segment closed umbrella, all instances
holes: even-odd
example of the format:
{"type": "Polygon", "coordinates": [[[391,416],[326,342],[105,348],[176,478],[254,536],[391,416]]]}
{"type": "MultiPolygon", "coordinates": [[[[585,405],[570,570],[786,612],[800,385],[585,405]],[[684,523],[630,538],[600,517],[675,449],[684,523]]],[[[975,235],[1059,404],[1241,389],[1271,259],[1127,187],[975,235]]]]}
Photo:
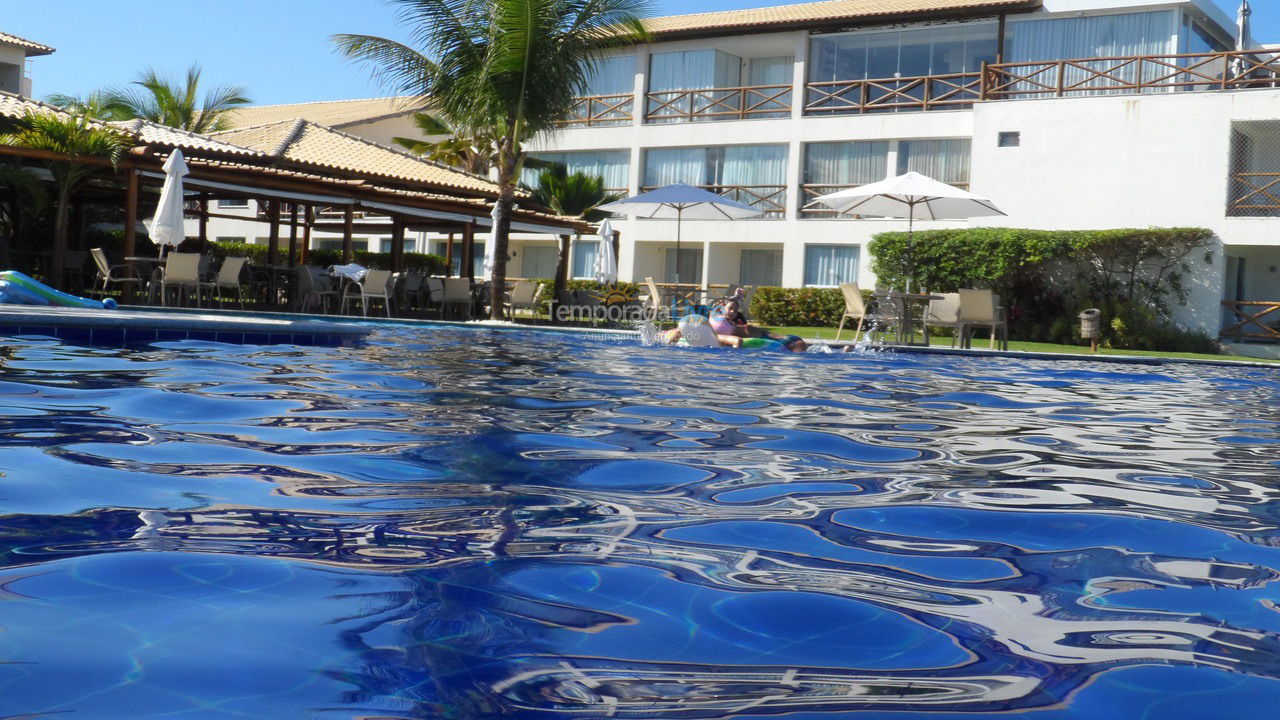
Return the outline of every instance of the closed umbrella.
{"type": "Polygon", "coordinates": [[[165,177],[156,211],[147,233],[151,240],[160,247],[160,254],[163,255],[165,247],[175,247],[183,242],[185,238],[183,177],[187,175],[189,171],[180,150],[175,149],[164,164],[165,177]]]}
{"type": "Polygon", "coordinates": [[[613,237],[616,232],[612,227],[610,222],[607,218],[599,225],[598,234],[601,239],[599,249],[596,256],[594,271],[594,278],[603,285],[614,285],[617,280],[617,266],[613,246],[613,237]]]}
{"type": "Polygon", "coordinates": [[[494,206],[491,212],[491,231],[485,246],[482,269],[482,279],[487,282],[492,280],[492,274],[494,269],[496,256],[496,243],[494,239],[496,236],[498,204],[495,202],[494,206]]]}
{"type": "Polygon", "coordinates": [[[683,219],[716,220],[736,219],[760,215],[762,211],[748,205],[717,195],[706,190],[681,183],[676,183],[601,206],[600,210],[629,214],[644,218],[673,218],[677,220],[675,278],[676,284],[680,284],[679,269],[679,255],[681,239],[681,225],[683,219]]]}
{"type": "Polygon", "coordinates": [[[843,213],[908,219],[908,252],[907,292],[910,292],[910,279],[914,269],[912,253],[913,245],[913,224],[915,219],[933,220],[958,219],[1005,214],[988,199],[914,172],[908,173],[879,182],[840,191],[818,197],[815,201],[843,213]]]}
{"type": "MultiPolygon", "coordinates": [[[[1242,52],[1250,49],[1252,44],[1251,38],[1250,19],[1252,11],[1247,0],[1242,0],[1237,13],[1237,28],[1235,50],[1242,52]]],[[[1243,74],[1245,65],[1244,57],[1237,56],[1232,61],[1231,74],[1237,76],[1243,74]]]]}

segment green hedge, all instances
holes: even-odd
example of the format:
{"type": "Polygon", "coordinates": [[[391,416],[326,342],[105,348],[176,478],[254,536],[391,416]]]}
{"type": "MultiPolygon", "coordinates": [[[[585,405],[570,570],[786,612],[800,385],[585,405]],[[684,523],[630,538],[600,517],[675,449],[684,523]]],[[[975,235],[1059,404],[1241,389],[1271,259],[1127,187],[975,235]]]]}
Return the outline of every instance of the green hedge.
{"type": "MultiPolygon", "coordinates": [[[[208,246],[210,254],[218,258],[230,256],[247,257],[256,263],[266,263],[269,248],[262,244],[210,242],[208,246]]],[[[447,268],[444,258],[439,255],[405,252],[403,261],[404,271],[434,275],[445,275],[447,268]]],[[[391,265],[390,253],[378,253],[358,250],[353,253],[353,262],[368,268],[377,269],[390,269],[391,265]]],[[[341,249],[313,249],[308,251],[308,264],[315,266],[324,266],[343,264],[341,249]]],[[[195,243],[189,239],[180,249],[191,251],[196,251],[195,243]]],[[[287,246],[279,255],[282,261],[287,257],[287,246]]]]}
{"type": "Polygon", "coordinates": [[[837,325],[845,307],[842,292],[837,288],[799,288],[759,287],[754,291],[748,311],[754,323],[770,326],[832,327],[837,325]]]}

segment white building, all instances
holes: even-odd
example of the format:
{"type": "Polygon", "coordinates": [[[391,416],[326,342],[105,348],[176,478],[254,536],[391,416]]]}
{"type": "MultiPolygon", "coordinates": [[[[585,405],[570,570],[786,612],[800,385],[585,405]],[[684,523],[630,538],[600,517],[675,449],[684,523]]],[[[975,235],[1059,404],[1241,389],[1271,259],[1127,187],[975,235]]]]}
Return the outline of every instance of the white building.
{"type": "Polygon", "coordinates": [[[0,91],[12,93],[25,97],[31,97],[32,84],[27,65],[27,58],[52,54],[55,50],[51,47],[30,41],[20,37],[0,32],[0,91]]]}
{"type": "MultiPolygon", "coordinates": [[[[1240,78],[1232,66],[1235,22],[1208,0],[833,0],[802,5],[659,18],[649,22],[654,42],[618,52],[598,68],[590,91],[561,131],[542,139],[533,153],[603,177],[610,186],[629,194],[677,181],[700,185],[769,211],[764,219],[686,223],[677,261],[674,221],[619,221],[621,278],[673,280],[678,261],[683,281],[822,287],[849,281],[875,287],[866,245],[877,232],[905,229],[905,221],[839,218],[805,206],[816,195],[914,170],[992,198],[1009,216],[971,220],[967,223],[1050,229],[1197,226],[1215,230],[1223,246],[1207,265],[1198,262],[1191,297],[1179,320],[1215,334],[1221,328],[1223,299],[1280,299],[1280,86],[1273,71],[1240,78]]],[[[550,239],[515,242],[512,275],[547,276],[554,246],[550,239]]],[[[595,245],[585,240],[574,251],[575,275],[588,275],[595,245]]],[[[917,223],[917,228],[965,226],[961,223],[917,223]]]]}

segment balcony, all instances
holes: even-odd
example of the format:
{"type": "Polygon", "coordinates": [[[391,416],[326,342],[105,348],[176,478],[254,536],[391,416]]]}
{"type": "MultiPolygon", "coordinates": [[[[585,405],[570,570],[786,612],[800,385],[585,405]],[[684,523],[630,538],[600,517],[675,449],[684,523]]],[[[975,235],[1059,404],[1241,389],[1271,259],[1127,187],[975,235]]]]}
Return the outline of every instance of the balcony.
{"type": "Polygon", "coordinates": [[[1227,215],[1235,217],[1269,217],[1280,216],[1280,172],[1236,172],[1231,174],[1227,215]]]}
{"type": "Polygon", "coordinates": [[[1265,51],[1232,51],[1210,53],[1092,58],[988,65],[983,79],[981,96],[985,100],[1030,99],[1099,95],[1134,94],[1151,92],[1231,90],[1280,87],[1280,53],[1265,51]]]}
{"type": "Polygon", "coordinates": [[[735,120],[790,117],[792,88],[789,84],[756,86],[730,87],[652,92],[647,93],[646,122],[670,122],[712,120],[735,120]]]}
{"type": "Polygon", "coordinates": [[[560,127],[593,127],[626,125],[632,121],[634,97],[630,92],[626,94],[588,96],[577,98],[568,116],[557,122],[560,127]]]}
{"type": "Polygon", "coordinates": [[[957,73],[941,75],[877,79],[817,82],[806,84],[806,115],[843,114],[896,111],[922,111],[966,109],[982,99],[982,73],[957,73]]]}
{"type": "MultiPolygon", "coordinates": [[[[782,218],[786,211],[786,185],[700,185],[696,186],[735,201],[754,207],[764,213],[762,217],[775,219],[782,218]]],[[[659,186],[642,186],[640,192],[647,192],[657,189],[659,186]]]]}

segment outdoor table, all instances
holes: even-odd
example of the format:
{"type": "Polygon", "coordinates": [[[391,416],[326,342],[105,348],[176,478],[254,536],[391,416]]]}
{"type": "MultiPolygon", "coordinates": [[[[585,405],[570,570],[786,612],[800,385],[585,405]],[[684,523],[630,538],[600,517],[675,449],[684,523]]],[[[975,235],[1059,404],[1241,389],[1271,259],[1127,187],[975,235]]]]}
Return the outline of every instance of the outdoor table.
{"type": "Polygon", "coordinates": [[[147,302],[150,303],[154,302],[156,289],[162,278],[162,267],[165,262],[164,258],[149,256],[127,256],[123,258],[127,263],[151,266],[147,275],[148,279],[147,288],[147,302]]]}
{"type": "Polygon", "coordinates": [[[928,303],[933,300],[943,300],[942,296],[926,293],[913,293],[894,291],[876,293],[874,297],[881,302],[887,301],[895,307],[899,320],[897,325],[896,342],[903,345],[929,345],[928,325],[924,321],[928,303]],[[922,330],[922,340],[919,344],[914,341],[914,323],[917,316],[915,310],[919,310],[919,319],[922,330]]]}

